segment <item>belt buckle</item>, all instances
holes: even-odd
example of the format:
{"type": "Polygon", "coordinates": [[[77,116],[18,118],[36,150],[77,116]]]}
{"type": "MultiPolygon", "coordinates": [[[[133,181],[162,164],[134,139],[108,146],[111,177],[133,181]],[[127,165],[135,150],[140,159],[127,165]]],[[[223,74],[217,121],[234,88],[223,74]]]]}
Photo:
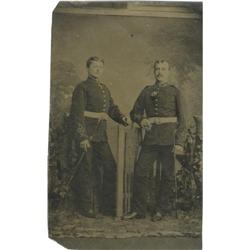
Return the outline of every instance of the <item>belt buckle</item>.
{"type": "Polygon", "coordinates": [[[100,119],[103,120],[107,120],[107,114],[103,112],[102,114],[101,112],[101,116],[100,119]]]}
{"type": "Polygon", "coordinates": [[[159,125],[160,123],[160,119],[161,118],[157,117],[155,119],[155,124],[159,125]]]}

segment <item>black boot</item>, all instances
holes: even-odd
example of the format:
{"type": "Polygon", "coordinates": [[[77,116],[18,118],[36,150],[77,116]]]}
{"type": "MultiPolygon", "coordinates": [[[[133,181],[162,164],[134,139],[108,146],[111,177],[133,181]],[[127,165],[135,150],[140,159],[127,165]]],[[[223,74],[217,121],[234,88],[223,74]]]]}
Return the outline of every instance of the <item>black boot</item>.
{"type": "Polygon", "coordinates": [[[163,219],[163,215],[159,212],[156,212],[152,218],[150,219],[154,222],[159,221],[163,219]]]}
{"type": "Polygon", "coordinates": [[[138,212],[132,212],[128,214],[123,217],[124,220],[138,219],[142,219],[145,218],[145,215],[137,213],[138,212]]]}
{"type": "Polygon", "coordinates": [[[84,217],[91,218],[96,218],[94,219],[98,218],[98,216],[91,208],[90,210],[81,212],[81,213],[84,217]]]}

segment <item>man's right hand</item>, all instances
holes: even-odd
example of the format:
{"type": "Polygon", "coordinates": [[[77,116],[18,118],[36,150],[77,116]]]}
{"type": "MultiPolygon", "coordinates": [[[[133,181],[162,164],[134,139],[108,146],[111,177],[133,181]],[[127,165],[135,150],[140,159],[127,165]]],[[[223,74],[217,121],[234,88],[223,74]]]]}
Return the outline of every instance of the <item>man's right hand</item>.
{"type": "Polygon", "coordinates": [[[145,130],[150,130],[152,126],[152,125],[148,119],[144,118],[141,122],[140,124],[142,128],[147,129],[145,130]]]}
{"type": "Polygon", "coordinates": [[[87,152],[88,148],[92,147],[91,146],[90,143],[88,139],[84,140],[80,142],[80,147],[84,149],[85,152],[87,152]]]}

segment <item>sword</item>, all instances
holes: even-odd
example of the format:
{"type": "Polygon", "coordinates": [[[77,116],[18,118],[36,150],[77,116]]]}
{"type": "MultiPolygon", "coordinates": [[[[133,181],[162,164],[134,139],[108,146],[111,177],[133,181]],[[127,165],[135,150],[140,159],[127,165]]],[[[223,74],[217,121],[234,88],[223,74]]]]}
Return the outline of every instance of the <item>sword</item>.
{"type": "MultiPolygon", "coordinates": [[[[73,168],[73,172],[68,180],[69,181],[63,182],[61,184],[61,192],[60,190],[59,195],[63,198],[65,198],[66,194],[67,194],[72,181],[75,176],[76,173],[81,163],[85,156],[86,156],[87,162],[89,165],[90,166],[92,165],[91,160],[87,151],[83,151],[80,156],[78,160],[74,166],[73,168]]],[[[91,137],[90,135],[90,141],[92,140],[95,133],[98,129],[101,123],[102,119],[98,119],[98,121],[93,133],[91,137]]]]}
{"type": "Polygon", "coordinates": [[[178,218],[178,209],[177,205],[178,201],[178,188],[177,183],[176,168],[176,159],[175,144],[175,135],[176,131],[174,134],[174,142],[173,149],[174,165],[174,177],[175,193],[175,216],[177,220],[178,218]]]}

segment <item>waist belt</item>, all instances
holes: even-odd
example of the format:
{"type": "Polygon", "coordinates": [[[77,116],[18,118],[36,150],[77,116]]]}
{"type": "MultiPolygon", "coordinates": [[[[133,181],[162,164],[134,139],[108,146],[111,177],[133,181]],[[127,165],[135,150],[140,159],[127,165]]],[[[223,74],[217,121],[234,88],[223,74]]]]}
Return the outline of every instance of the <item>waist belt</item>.
{"type": "Polygon", "coordinates": [[[96,112],[88,111],[84,111],[84,115],[85,117],[94,118],[101,120],[107,120],[108,118],[108,117],[107,113],[103,112],[96,112]]]}
{"type": "Polygon", "coordinates": [[[177,117],[148,117],[150,118],[146,118],[153,124],[157,124],[170,123],[177,123],[177,117]]]}

